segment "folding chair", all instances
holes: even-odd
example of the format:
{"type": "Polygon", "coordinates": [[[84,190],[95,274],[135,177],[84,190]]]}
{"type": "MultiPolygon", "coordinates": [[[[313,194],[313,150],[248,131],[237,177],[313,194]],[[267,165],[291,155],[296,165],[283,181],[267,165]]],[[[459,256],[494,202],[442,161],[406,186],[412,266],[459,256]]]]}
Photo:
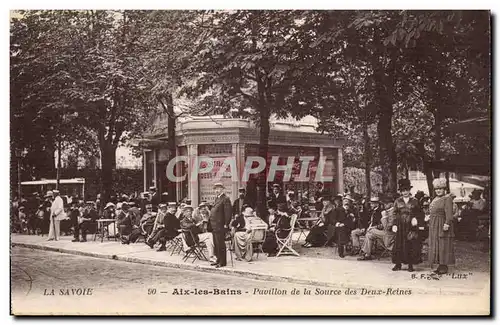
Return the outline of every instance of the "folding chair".
{"type": "Polygon", "coordinates": [[[171,253],[171,257],[174,253],[180,254],[180,251],[181,253],[183,249],[183,245],[182,234],[179,234],[179,235],[167,243],[169,246],[167,247],[167,251],[170,247],[172,249],[171,253]]]}
{"type": "Polygon", "coordinates": [[[185,263],[188,259],[192,258],[192,264],[197,259],[207,261],[209,261],[203,252],[203,249],[206,248],[205,243],[200,243],[198,237],[193,234],[191,230],[187,230],[182,232],[182,238],[183,242],[188,248],[184,255],[183,260],[185,263]]]}
{"type": "Polygon", "coordinates": [[[291,217],[291,228],[286,230],[290,230],[290,231],[286,238],[279,238],[277,235],[276,238],[279,250],[276,256],[278,257],[283,254],[288,253],[295,254],[293,255],[300,256],[293,248],[293,242],[292,238],[297,218],[297,214],[293,214],[291,217]]]}
{"type": "Polygon", "coordinates": [[[264,253],[263,250],[262,246],[265,240],[267,232],[268,227],[264,224],[260,225],[256,225],[252,227],[250,237],[251,235],[251,240],[254,254],[256,251],[257,255],[257,260],[260,252],[264,253]]]}
{"type": "Polygon", "coordinates": [[[382,250],[383,251],[379,254],[377,259],[379,260],[386,257],[391,257],[392,255],[392,250],[388,249],[384,242],[382,245],[382,247],[379,247],[379,245],[378,241],[375,241],[374,244],[374,251],[378,251],[382,250]]]}

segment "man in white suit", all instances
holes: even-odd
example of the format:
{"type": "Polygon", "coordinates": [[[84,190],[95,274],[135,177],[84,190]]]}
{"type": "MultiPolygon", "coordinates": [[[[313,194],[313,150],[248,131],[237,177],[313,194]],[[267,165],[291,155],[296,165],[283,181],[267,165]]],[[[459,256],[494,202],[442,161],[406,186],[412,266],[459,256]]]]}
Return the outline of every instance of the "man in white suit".
{"type": "Polygon", "coordinates": [[[58,240],[60,236],[60,221],[66,218],[66,215],[64,211],[64,203],[62,199],[58,190],[52,191],[54,199],[51,206],[50,213],[50,225],[48,239],[49,241],[54,240],[58,240]]]}

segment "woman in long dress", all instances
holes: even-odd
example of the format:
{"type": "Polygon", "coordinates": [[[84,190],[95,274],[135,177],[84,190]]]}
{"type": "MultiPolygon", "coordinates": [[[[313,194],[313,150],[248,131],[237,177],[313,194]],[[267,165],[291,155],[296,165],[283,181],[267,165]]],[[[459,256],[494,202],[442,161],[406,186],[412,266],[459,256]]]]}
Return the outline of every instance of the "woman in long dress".
{"type": "Polygon", "coordinates": [[[438,268],[434,272],[438,274],[444,274],[448,272],[448,265],[455,264],[455,260],[453,242],[454,237],[453,216],[453,202],[451,197],[446,195],[446,179],[439,178],[432,181],[436,196],[430,204],[429,208],[430,212],[429,229],[429,247],[428,258],[431,269],[434,264],[438,264],[438,268]]]}
{"type": "Polygon", "coordinates": [[[234,243],[234,249],[236,257],[236,260],[240,260],[244,259],[248,262],[252,260],[253,252],[252,239],[252,226],[258,224],[265,225],[265,222],[256,216],[255,217],[254,212],[251,207],[247,207],[242,213],[235,218],[231,224],[234,243]]]}
{"type": "Polygon", "coordinates": [[[393,230],[396,234],[392,254],[392,262],[396,265],[391,269],[394,271],[400,271],[402,264],[408,264],[408,272],[414,272],[413,266],[422,262],[421,253],[421,241],[418,232],[418,224],[423,222],[423,214],[418,200],[412,197],[410,191],[411,185],[409,180],[404,179],[400,181],[399,189],[402,196],[396,199],[394,203],[394,221],[393,230]]]}
{"type": "MultiPolygon", "coordinates": [[[[277,203],[277,210],[274,214],[272,221],[270,217],[269,231],[267,232],[265,240],[262,246],[263,251],[268,254],[269,257],[275,256],[278,250],[278,246],[276,238],[282,239],[287,237],[291,230],[291,217],[288,213],[286,203],[277,203]]],[[[270,202],[270,206],[274,208],[274,203],[270,202]]]]}

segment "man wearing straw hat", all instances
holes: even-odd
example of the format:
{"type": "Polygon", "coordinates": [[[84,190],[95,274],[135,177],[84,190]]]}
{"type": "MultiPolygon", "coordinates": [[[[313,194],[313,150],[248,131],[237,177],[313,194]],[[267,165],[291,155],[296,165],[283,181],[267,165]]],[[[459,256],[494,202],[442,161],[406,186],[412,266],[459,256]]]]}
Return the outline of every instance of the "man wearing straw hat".
{"type": "Polygon", "coordinates": [[[209,222],[212,228],[214,243],[215,254],[217,261],[211,264],[217,268],[226,266],[227,263],[226,258],[226,252],[225,235],[229,228],[232,217],[232,207],[230,199],[223,193],[224,185],[221,183],[214,183],[214,190],[216,194],[214,205],[210,212],[209,222]]]}
{"type": "Polygon", "coordinates": [[[66,213],[64,211],[64,203],[62,199],[58,190],[53,190],[52,192],[54,197],[54,201],[52,203],[50,211],[50,225],[48,239],[49,241],[54,240],[58,241],[60,234],[60,221],[66,217],[66,213]]]}

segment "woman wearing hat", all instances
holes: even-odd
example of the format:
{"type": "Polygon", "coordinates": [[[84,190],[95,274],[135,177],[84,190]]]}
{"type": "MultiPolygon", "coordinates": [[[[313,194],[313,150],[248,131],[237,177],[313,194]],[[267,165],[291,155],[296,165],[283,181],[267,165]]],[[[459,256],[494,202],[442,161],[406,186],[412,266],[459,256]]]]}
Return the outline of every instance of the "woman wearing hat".
{"type": "Polygon", "coordinates": [[[328,193],[324,193],[319,199],[322,203],[323,207],[321,211],[320,218],[315,226],[312,227],[307,237],[306,238],[305,242],[302,246],[307,248],[314,247],[319,247],[324,245],[327,241],[327,237],[326,232],[331,222],[334,218],[335,210],[335,206],[332,204],[331,197],[328,193]]]}
{"type": "Polygon", "coordinates": [[[409,179],[402,179],[399,183],[399,189],[401,196],[394,201],[394,223],[391,230],[396,233],[394,245],[392,252],[392,261],[395,265],[391,270],[396,271],[401,270],[401,264],[408,264],[408,272],[414,272],[413,265],[418,264],[422,262],[421,255],[421,241],[418,232],[418,225],[423,223],[423,213],[420,207],[418,200],[412,197],[410,191],[412,187],[409,179]]]}
{"type": "Polygon", "coordinates": [[[252,260],[253,253],[252,244],[252,230],[251,225],[256,221],[251,219],[261,219],[254,215],[254,210],[250,207],[246,207],[242,213],[235,218],[231,224],[231,232],[233,236],[234,249],[237,261],[244,259],[248,262],[252,260]]]}
{"type": "Polygon", "coordinates": [[[430,213],[429,228],[429,250],[428,255],[429,263],[432,269],[434,264],[438,264],[438,268],[434,272],[438,274],[444,274],[448,272],[448,265],[455,263],[454,249],[453,244],[454,233],[453,222],[453,205],[452,198],[446,194],[446,179],[441,178],[433,180],[433,185],[436,196],[430,204],[429,209],[430,213]]]}
{"type": "Polygon", "coordinates": [[[276,237],[282,238],[286,238],[290,232],[291,228],[291,219],[289,215],[286,202],[279,203],[276,205],[275,201],[270,200],[268,203],[268,207],[270,210],[277,206],[277,210],[274,214],[274,217],[271,223],[270,222],[269,230],[266,235],[265,241],[262,246],[263,251],[269,255],[267,256],[275,256],[278,248],[276,237]]]}

